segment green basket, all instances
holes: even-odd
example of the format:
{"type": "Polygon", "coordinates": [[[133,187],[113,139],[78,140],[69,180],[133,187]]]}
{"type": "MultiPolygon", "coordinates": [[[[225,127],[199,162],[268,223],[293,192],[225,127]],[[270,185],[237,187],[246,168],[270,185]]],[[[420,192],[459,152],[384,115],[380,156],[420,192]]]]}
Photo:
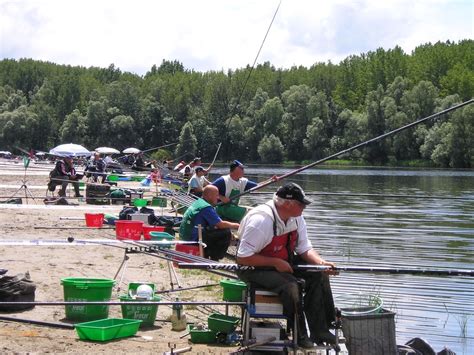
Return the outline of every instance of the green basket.
{"type": "Polygon", "coordinates": [[[193,325],[189,325],[188,328],[189,333],[191,338],[191,342],[196,344],[201,343],[207,344],[211,344],[216,342],[216,338],[217,332],[213,330],[207,329],[198,329],[193,325]]]}
{"type": "Polygon", "coordinates": [[[78,335],[81,340],[102,341],[102,342],[135,335],[142,321],[141,320],[127,319],[121,319],[111,318],[76,324],[75,328],[78,335]]]}
{"type": "MultiPolygon", "coordinates": [[[[125,319],[134,319],[143,321],[139,327],[152,327],[155,321],[158,308],[158,305],[121,305],[122,317],[125,319]]],[[[128,296],[119,296],[120,300],[126,302],[142,301],[142,299],[135,299],[128,296]]],[[[154,296],[152,301],[158,302],[162,299],[158,296],[154,296]]]]}
{"type": "Polygon", "coordinates": [[[142,175],[133,175],[135,176],[131,176],[131,181],[136,181],[134,182],[138,181],[139,182],[146,178],[146,176],[142,175]]]}
{"type": "MultiPolygon", "coordinates": [[[[152,241],[172,241],[174,240],[174,236],[166,232],[153,232],[153,231],[149,233],[152,241]]],[[[160,246],[161,248],[165,248],[168,249],[172,247],[172,244],[167,245],[165,244],[161,245],[157,245],[160,246]]]]}
{"type": "Polygon", "coordinates": [[[231,316],[224,315],[219,313],[212,313],[208,318],[208,325],[209,329],[219,332],[227,333],[232,333],[236,328],[240,320],[239,318],[231,316]]]}
{"type": "Polygon", "coordinates": [[[155,207],[159,207],[166,208],[167,206],[167,199],[162,197],[153,197],[151,205],[155,207]]]}
{"type": "Polygon", "coordinates": [[[107,178],[108,181],[115,182],[119,181],[119,176],[117,175],[109,175],[107,178]]]}
{"type": "MultiPolygon", "coordinates": [[[[64,278],[60,280],[64,290],[64,300],[67,302],[110,301],[115,280],[107,279],[85,278],[64,278]]],[[[81,321],[88,321],[107,318],[109,309],[108,305],[67,305],[65,308],[66,317],[68,320],[81,321]]]]}
{"type": "Polygon", "coordinates": [[[220,284],[223,288],[223,301],[239,302],[244,300],[247,287],[246,283],[242,281],[229,279],[224,279],[220,281],[220,284]]]}

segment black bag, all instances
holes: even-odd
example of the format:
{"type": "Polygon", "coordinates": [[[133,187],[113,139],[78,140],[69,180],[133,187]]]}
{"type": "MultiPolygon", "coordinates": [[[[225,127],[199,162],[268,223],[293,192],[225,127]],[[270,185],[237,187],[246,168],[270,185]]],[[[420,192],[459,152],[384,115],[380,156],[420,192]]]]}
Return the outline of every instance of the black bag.
{"type": "Polygon", "coordinates": [[[138,212],[138,208],[137,207],[133,207],[125,206],[119,214],[119,219],[122,220],[126,220],[130,219],[128,216],[137,212],[138,212]]]}
{"type": "MultiPolygon", "coordinates": [[[[5,302],[33,302],[35,299],[35,295],[36,285],[32,281],[28,272],[24,274],[19,274],[15,276],[1,275],[0,278],[0,301],[5,302]]],[[[20,310],[24,310],[34,308],[34,305],[0,305],[0,311],[5,312],[12,312],[20,310]]]]}

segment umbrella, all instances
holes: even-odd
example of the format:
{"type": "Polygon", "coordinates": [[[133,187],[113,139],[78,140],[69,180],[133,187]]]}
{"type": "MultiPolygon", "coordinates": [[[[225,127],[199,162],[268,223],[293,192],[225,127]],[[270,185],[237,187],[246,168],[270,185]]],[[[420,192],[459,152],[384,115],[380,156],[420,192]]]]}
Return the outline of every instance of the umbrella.
{"type": "Polygon", "coordinates": [[[124,149],[122,152],[122,153],[129,154],[137,154],[141,152],[141,150],[136,148],[131,147],[131,148],[124,149]]]}
{"type": "Polygon", "coordinates": [[[99,147],[94,150],[97,152],[103,154],[119,154],[120,152],[120,151],[114,148],[108,147],[99,147]]]}
{"type": "Polygon", "coordinates": [[[91,152],[81,145],[75,144],[69,143],[71,144],[63,144],[56,147],[50,150],[49,153],[54,155],[61,156],[75,156],[73,157],[90,156],[91,152]]]}
{"type": "Polygon", "coordinates": [[[0,154],[7,155],[11,155],[12,153],[8,151],[0,151],[0,154]]]}

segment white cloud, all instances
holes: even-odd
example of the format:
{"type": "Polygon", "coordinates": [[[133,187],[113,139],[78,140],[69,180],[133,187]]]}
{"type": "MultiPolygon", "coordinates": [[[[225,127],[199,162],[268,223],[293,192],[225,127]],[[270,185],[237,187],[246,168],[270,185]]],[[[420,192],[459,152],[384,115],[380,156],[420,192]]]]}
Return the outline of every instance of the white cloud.
{"type": "MultiPolygon", "coordinates": [[[[143,74],[154,64],[160,64],[163,59],[180,60],[185,67],[203,71],[243,67],[252,63],[278,4],[278,0],[212,0],[190,1],[139,0],[135,1],[113,0],[0,0],[0,59],[24,57],[64,64],[105,67],[112,63],[119,68],[143,74]]],[[[289,67],[293,65],[310,65],[319,61],[338,61],[351,54],[358,54],[382,47],[388,49],[398,44],[408,53],[421,43],[473,38],[473,1],[410,0],[389,1],[359,0],[354,1],[284,0],[259,57],[259,63],[267,60],[277,67],[289,67]]]]}

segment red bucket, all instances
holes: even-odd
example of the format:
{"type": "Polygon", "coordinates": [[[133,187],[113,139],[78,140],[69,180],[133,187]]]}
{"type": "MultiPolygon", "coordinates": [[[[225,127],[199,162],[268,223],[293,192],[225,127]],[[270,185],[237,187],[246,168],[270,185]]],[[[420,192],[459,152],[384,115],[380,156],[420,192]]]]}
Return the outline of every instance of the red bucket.
{"type": "Polygon", "coordinates": [[[165,227],[163,226],[157,226],[143,225],[143,231],[144,239],[147,240],[151,240],[150,232],[163,232],[165,231],[165,227]]]}
{"type": "MultiPolygon", "coordinates": [[[[176,244],[175,249],[176,251],[192,255],[199,256],[200,256],[200,250],[198,245],[188,244],[176,244]]],[[[177,263],[180,262],[187,262],[189,261],[182,258],[176,257],[175,260],[177,260],[173,263],[177,268],[177,263]]]]}
{"type": "Polygon", "coordinates": [[[143,221],[131,220],[115,220],[116,235],[117,239],[125,239],[140,240],[143,228],[143,221]]]}
{"type": "Polygon", "coordinates": [[[85,217],[86,225],[87,227],[100,228],[103,226],[104,218],[104,214],[102,213],[85,213],[85,217]]]}

